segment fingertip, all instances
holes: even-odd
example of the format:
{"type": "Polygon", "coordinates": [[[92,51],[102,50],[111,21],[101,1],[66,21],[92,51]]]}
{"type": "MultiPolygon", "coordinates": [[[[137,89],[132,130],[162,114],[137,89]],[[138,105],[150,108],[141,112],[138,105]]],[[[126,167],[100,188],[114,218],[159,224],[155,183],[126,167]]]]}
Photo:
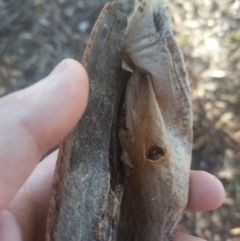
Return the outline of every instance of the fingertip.
{"type": "MultiPolygon", "coordinates": [[[[212,178],[212,183],[216,183],[215,184],[214,186],[213,184],[213,190],[215,185],[215,194],[213,192],[213,194],[215,198],[212,199],[215,201],[215,207],[212,207],[216,209],[220,207],[223,203],[225,199],[225,190],[223,185],[221,181],[215,176],[208,173],[206,174],[209,175],[209,182],[212,178]]],[[[212,210],[211,208],[210,210],[212,210]]]]}
{"type": "Polygon", "coordinates": [[[83,65],[79,62],[73,59],[64,59],[61,63],[66,66],[65,67],[67,70],[73,74],[77,81],[81,82],[81,84],[83,84],[88,90],[88,76],[86,71],[83,65]]]}
{"type": "Polygon", "coordinates": [[[221,182],[214,176],[206,172],[202,171],[191,171],[190,180],[189,196],[188,209],[194,211],[208,211],[216,209],[221,206],[223,202],[225,197],[225,193],[224,188],[221,182]]]}
{"type": "Polygon", "coordinates": [[[75,60],[71,59],[66,59],[61,62],[65,65],[65,72],[66,72],[68,76],[69,77],[65,79],[68,83],[69,93],[73,93],[72,98],[79,107],[81,107],[81,111],[79,113],[79,119],[84,111],[87,105],[88,96],[89,92],[89,82],[88,75],[83,65],[79,62],[75,60]],[[79,105],[77,104],[82,103],[79,105]]]}
{"type": "Polygon", "coordinates": [[[43,124],[39,126],[36,136],[45,138],[44,139],[40,138],[39,143],[43,144],[42,148],[43,152],[49,149],[66,136],[75,126],[85,111],[87,105],[89,88],[88,83],[88,76],[84,67],[78,62],[72,59],[64,59],[52,72],[52,73],[41,82],[39,82],[39,86],[36,85],[34,91],[40,93],[35,102],[34,105],[38,105],[35,103],[40,103],[39,99],[43,100],[41,106],[38,104],[39,114],[39,119],[43,118],[47,120],[47,125],[43,124]],[[41,97],[44,92],[45,98],[41,97]],[[46,135],[41,135],[41,133],[46,133],[46,135]],[[38,87],[41,85],[42,89],[38,87]]]}

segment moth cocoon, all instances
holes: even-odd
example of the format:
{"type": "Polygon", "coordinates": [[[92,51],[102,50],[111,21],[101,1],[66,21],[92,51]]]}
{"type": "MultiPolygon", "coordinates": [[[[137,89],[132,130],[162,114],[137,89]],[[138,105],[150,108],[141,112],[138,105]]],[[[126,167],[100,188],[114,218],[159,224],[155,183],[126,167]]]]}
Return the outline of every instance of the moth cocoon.
{"type": "Polygon", "coordinates": [[[188,201],[189,175],[192,147],[192,109],[189,85],[182,55],[172,33],[168,18],[166,5],[163,0],[136,0],[133,14],[129,18],[128,27],[123,48],[123,67],[133,73],[128,84],[122,112],[119,135],[122,149],[122,159],[125,169],[125,188],[122,207],[121,228],[122,241],[166,241],[172,239],[184,212],[188,201]]]}

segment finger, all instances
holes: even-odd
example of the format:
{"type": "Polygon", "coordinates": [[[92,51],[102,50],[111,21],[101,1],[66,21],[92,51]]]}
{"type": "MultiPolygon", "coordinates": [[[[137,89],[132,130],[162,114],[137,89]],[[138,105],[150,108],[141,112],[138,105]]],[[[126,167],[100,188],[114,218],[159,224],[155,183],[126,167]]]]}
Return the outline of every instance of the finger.
{"type": "Polygon", "coordinates": [[[43,153],[56,144],[68,134],[78,121],[86,106],[88,93],[88,82],[86,72],[80,64],[72,60],[65,60],[46,78],[33,86],[24,90],[8,96],[0,100],[0,148],[0,211],[4,208],[14,196],[33,170],[43,153]]]}
{"type": "Polygon", "coordinates": [[[0,212],[0,240],[3,241],[18,241],[23,240],[22,237],[22,233],[20,228],[16,221],[16,220],[13,214],[10,212],[6,210],[0,212]]]}
{"type": "Polygon", "coordinates": [[[189,235],[179,232],[177,232],[173,240],[174,241],[204,241],[203,239],[189,235]]]}
{"type": "Polygon", "coordinates": [[[222,183],[214,176],[206,172],[202,171],[191,171],[190,178],[189,200],[188,205],[188,209],[192,211],[206,211],[213,210],[219,207],[223,203],[225,196],[225,192],[222,183]]]}
{"type": "Polygon", "coordinates": [[[51,189],[52,181],[58,153],[58,151],[56,151],[50,155],[37,165],[33,172],[21,188],[10,204],[6,209],[12,214],[13,214],[18,224],[24,232],[22,234],[23,240],[27,240],[27,239],[36,241],[40,240],[44,240],[46,225],[47,213],[49,205],[51,189]]]}

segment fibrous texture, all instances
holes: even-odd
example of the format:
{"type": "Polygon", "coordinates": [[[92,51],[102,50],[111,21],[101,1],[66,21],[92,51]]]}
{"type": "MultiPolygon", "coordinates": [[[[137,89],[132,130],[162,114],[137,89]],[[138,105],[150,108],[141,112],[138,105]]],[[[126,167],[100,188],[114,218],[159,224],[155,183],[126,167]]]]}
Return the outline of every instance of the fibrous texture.
{"type": "Polygon", "coordinates": [[[124,35],[127,24],[126,18],[119,10],[119,4],[116,2],[111,2],[104,7],[96,23],[89,40],[83,59],[83,64],[88,72],[90,88],[88,104],[87,108],[83,116],[73,131],[61,144],[54,178],[48,218],[47,228],[46,241],[116,241],[123,187],[119,182],[121,177],[118,165],[120,157],[120,145],[118,145],[118,122],[121,105],[126,88],[126,84],[130,75],[121,68],[122,59],[120,53],[123,43],[124,35]]]}
{"type": "Polygon", "coordinates": [[[166,241],[171,240],[187,205],[189,184],[189,172],[191,160],[192,142],[192,118],[191,99],[189,85],[182,55],[178,46],[174,39],[168,19],[166,5],[163,0],[135,0],[135,9],[129,20],[123,51],[124,67],[133,72],[128,84],[120,122],[120,140],[122,148],[122,159],[125,169],[125,179],[124,184],[125,188],[122,207],[121,228],[121,235],[123,241],[166,241]]]}

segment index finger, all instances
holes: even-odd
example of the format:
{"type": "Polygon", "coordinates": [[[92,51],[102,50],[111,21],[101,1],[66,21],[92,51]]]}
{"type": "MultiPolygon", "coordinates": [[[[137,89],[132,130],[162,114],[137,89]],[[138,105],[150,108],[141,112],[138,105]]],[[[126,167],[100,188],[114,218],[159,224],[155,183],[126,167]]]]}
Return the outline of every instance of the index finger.
{"type": "Polygon", "coordinates": [[[225,193],[224,188],[221,182],[214,176],[206,172],[202,171],[191,171],[190,178],[189,198],[188,205],[188,209],[192,211],[208,211],[213,210],[219,207],[223,202],[225,197],[225,193]]]}

